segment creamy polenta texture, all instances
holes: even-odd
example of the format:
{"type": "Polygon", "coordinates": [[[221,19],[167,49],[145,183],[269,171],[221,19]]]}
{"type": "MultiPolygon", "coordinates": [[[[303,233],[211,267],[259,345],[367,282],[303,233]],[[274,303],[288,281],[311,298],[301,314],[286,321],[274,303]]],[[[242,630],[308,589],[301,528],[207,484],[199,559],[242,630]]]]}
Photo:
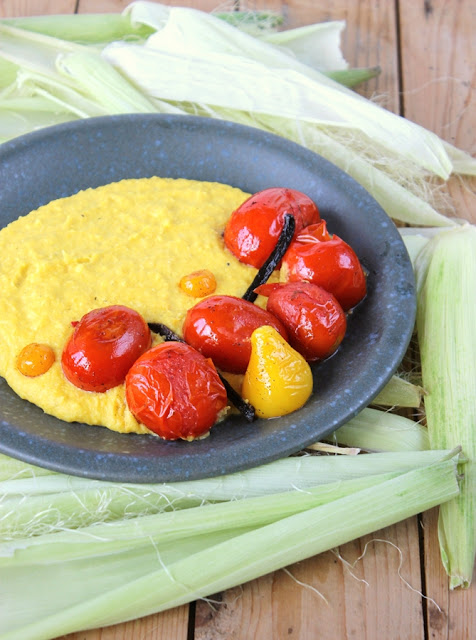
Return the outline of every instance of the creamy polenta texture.
{"type": "Polygon", "coordinates": [[[242,296],[256,273],[254,269],[241,263],[223,246],[222,233],[229,216],[249,195],[228,185],[176,179],[151,178],[126,180],[95,189],[88,189],[70,197],[54,201],[13,222],[0,232],[0,373],[19,396],[39,406],[46,412],[68,422],[75,421],[105,426],[116,431],[147,433],[147,429],[137,422],[127,408],[123,384],[104,393],[85,392],[66,381],[61,368],[61,353],[72,331],[71,322],[78,320],[90,310],[115,304],[127,305],[141,313],[147,322],[162,322],[181,335],[184,313],[198,300],[187,296],[177,286],[182,276],[199,269],[209,269],[217,279],[217,293],[242,296]],[[53,348],[57,359],[48,372],[35,378],[24,377],[16,368],[16,359],[23,347],[32,342],[45,343],[53,348]]]}

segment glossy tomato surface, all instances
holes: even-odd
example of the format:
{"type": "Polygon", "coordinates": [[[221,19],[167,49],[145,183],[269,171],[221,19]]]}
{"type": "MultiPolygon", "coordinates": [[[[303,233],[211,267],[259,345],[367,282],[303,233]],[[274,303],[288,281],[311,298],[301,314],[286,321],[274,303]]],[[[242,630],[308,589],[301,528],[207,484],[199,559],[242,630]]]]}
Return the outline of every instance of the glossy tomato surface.
{"type": "Polygon", "coordinates": [[[163,438],[169,440],[185,439],[191,440],[207,433],[217,420],[219,413],[227,406],[227,396],[225,388],[218,375],[213,363],[187,344],[176,342],[165,342],[150,349],[133,364],[126,377],[126,398],[129,408],[138,421],[163,438]]]}
{"type": "Polygon", "coordinates": [[[288,332],[289,344],[309,362],[325,359],[334,353],[344,338],[347,324],[345,314],[341,306],[334,296],[321,287],[310,283],[301,282],[270,285],[264,285],[256,290],[261,294],[268,296],[267,309],[274,315],[283,322],[288,332]]]}
{"type": "Polygon", "coordinates": [[[250,197],[239,207],[232,214],[226,226],[224,234],[225,245],[240,261],[259,269],[268,258],[275,246],[284,225],[284,217],[286,213],[292,214],[295,220],[295,236],[304,228],[319,221],[320,217],[317,206],[309,197],[297,190],[276,187],[263,190],[250,197]]]}
{"type": "Polygon", "coordinates": [[[62,368],[65,376],[74,385],[85,391],[103,392],[124,382],[127,372],[136,359],[150,347],[151,337],[148,325],[139,313],[132,309],[121,305],[114,305],[108,307],[92,310],[75,323],[75,328],[62,354],[62,368]]]}
{"type": "Polygon", "coordinates": [[[283,272],[286,280],[291,282],[306,281],[319,285],[333,294],[346,311],[358,304],[366,296],[366,277],[356,253],[346,242],[336,235],[329,234],[325,220],[304,229],[291,244],[283,259],[283,272]]]}
{"type": "Polygon", "coordinates": [[[205,356],[211,358],[217,367],[224,371],[234,373],[245,373],[251,354],[251,346],[250,341],[251,335],[256,328],[266,325],[272,326],[286,339],[287,333],[282,323],[269,312],[252,303],[233,296],[217,295],[202,300],[188,311],[183,326],[183,335],[186,342],[201,352],[205,356]]]}

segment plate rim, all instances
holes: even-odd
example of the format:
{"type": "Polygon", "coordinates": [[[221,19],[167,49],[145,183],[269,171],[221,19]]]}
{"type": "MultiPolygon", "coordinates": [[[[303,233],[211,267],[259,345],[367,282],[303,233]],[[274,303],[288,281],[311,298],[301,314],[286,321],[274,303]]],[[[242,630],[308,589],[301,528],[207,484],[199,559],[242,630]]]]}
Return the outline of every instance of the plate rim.
{"type": "MultiPolygon", "coordinates": [[[[115,453],[92,453],[87,450],[75,450],[77,465],[58,459],[45,459],[44,450],[59,443],[44,442],[39,438],[27,438],[18,435],[16,447],[5,427],[15,425],[6,425],[3,419],[0,423],[0,452],[20,459],[31,464],[67,474],[116,482],[148,483],[153,482],[170,482],[216,476],[239,471],[264,464],[300,451],[313,441],[314,437],[308,436],[297,446],[291,443],[282,444],[278,452],[274,446],[267,454],[254,455],[251,451],[243,462],[235,461],[232,469],[218,460],[209,461],[206,468],[196,468],[193,473],[187,473],[187,462],[197,454],[191,449],[179,453],[179,475],[157,468],[157,463],[144,455],[142,475],[128,473],[125,478],[121,473],[123,455],[115,453]],[[116,457],[115,464],[111,464],[111,456],[116,457]]],[[[185,116],[173,114],[127,114],[114,116],[104,116],[73,121],[44,128],[0,144],[0,166],[8,155],[20,152],[36,144],[46,142],[59,133],[63,135],[80,135],[93,129],[123,126],[140,121],[146,123],[157,123],[167,127],[185,126],[189,130],[194,128],[225,132],[249,137],[261,144],[275,146],[290,152],[296,152],[321,166],[326,166],[333,174],[344,175],[346,183],[366,202],[371,202],[375,211],[379,210],[392,226],[396,226],[369,192],[347,174],[321,156],[294,142],[271,133],[236,123],[197,116],[185,116]]],[[[416,299],[413,291],[413,297],[406,296],[408,320],[399,349],[395,350],[383,376],[375,387],[373,394],[357,407],[352,407],[350,414],[330,426],[329,433],[355,415],[366,406],[388,381],[401,361],[411,339],[416,312],[416,299]]],[[[403,267],[407,277],[409,266],[413,277],[410,260],[402,239],[400,238],[401,247],[406,255],[407,262],[403,267]]],[[[155,437],[133,434],[117,434],[132,439],[155,437]]],[[[195,443],[182,443],[187,447],[193,447],[195,443]]],[[[33,410],[43,413],[41,409],[32,405],[33,410]]],[[[246,443],[236,449],[243,450],[247,447],[246,443]]],[[[89,428],[98,430],[97,426],[83,425],[89,428]]],[[[212,446],[209,456],[213,454],[212,446]]],[[[0,419],[4,417],[0,411],[0,419]]]]}

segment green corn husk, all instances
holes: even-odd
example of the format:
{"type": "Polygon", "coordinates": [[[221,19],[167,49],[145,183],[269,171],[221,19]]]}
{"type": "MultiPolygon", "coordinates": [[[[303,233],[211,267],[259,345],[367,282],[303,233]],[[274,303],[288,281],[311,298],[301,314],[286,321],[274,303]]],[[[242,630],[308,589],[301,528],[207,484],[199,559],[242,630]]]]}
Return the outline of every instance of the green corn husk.
{"type": "Polygon", "coordinates": [[[421,405],[423,394],[423,389],[418,385],[412,383],[397,375],[394,375],[387,384],[372,401],[372,405],[377,405],[389,407],[412,408],[417,408],[421,405]]]}
{"type": "Polygon", "coordinates": [[[334,547],[447,501],[458,494],[455,460],[450,458],[371,485],[342,497],[337,493],[334,500],[289,516],[289,501],[297,495],[277,496],[276,501],[284,499],[286,505],[282,512],[264,514],[263,523],[271,516],[272,523],[259,525],[260,515],[251,506],[257,503],[246,499],[237,504],[230,502],[223,505],[194,509],[163,517],[170,528],[162,531],[159,523],[150,530],[145,523],[138,546],[124,544],[131,538],[128,522],[114,525],[109,542],[106,529],[101,528],[102,538],[94,540],[94,529],[85,531],[83,547],[76,532],[72,533],[72,547],[68,552],[68,533],[59,534],[58,560],[55,556],[55,545],[38,539],[30,547],[28,539],[13,550],[13,557],[0,567],[0,637],[4,640],[48,640],[63,634],[122,622],[174,607],[237,585],[334,547]],[[51,548],[46,558],[40,554],[43,542],[51,548]],[[87,554],[88,537],[93,548],[92,556],[87,554]],[[234,514],[227,529],[227,511],[234,514]],[[221,512],[215,528],[213,513],[221,512]]]}
{"type": "Polygon", "coordinates": [[[120,551],[139,547],[151,541],[164,544],[188,537],[235,529],[254,528],[332,501],[399,476],[398,472],[365,476],[349,480],[342,480],[302,490],[290,490],[286,492],[246,498],[246,509],[243,508],[243,500],[231,500],[215,503],[197,504],[184,509],[182,503],[172,510],[131,518],[122,518],[113,522],[99,523],[73,529],[49,532],[42,535],[17,538],[0,543],[0,567],[33,563],[45,564],[53,556],[56,562],[120,551]]]}
{"type": "Polygon", "coordinates": [[[128,16],[118,13],[110,13],[108,14],[73,14],[34,16],[1,19],[0,23],[28,31],[82,44],[102,44],[116,40],[121,40],[125,39],[131,41],[144,40],[155,31],[146,25],[138,23],[132,23],[128,16]]]}
{"type": "Polygon", "coordinates": [[[423,385],[426,391],[425,402],[426,416],[431,446],[435,448],[461,446],[463,455],[468,461],[462,470],[461,494],[440,509],[439,536],[442,560],[449,577],[450,588],[468,587],[472,580],[476,547],[476,332],[476,227],[467,224],[454,230],[442,232],[429,240],[417,257],[416,266],[418,297],[417,326],[421,357],[423,385]]]}
{"type": "Polygon", "coordinates": [[[351,69],[330,71],[324,72],[328,77],[347,87],[353,88],[376,77],[381,73],[381,69],[378,65],[374,67],[352,68],[351,69]]]}
{"type": "Polygon", "coordinates": [[[404,451],[423,451],[430,448],[427,428],[414,421],[399,415],[370,408],[366,408],[359,414],[337,430],[328,440],[333,442],[367,451],[395,452],[404,451]]]}
{"type": "Polygon", "coordinates": [[[127,519],[172,510],[188,508],[203,504],[256,497],[294,490],[306,491],[309,487],[389,473],[402,473],[440,461],[449,452],[429,451],[414,451],[403,453],[376,453],[369,456],[359,456],[346,460],[339,456],[307,456],[287,458],[249,470],[215,478],[167,484],[138,484],[114,483],[69,476],[58,473],[36,473],[36,468],[27,464],[24,475],[15,468],[13,478],[0,481],[0,539],[9,540],[20,537],[41,535],[48,532],[79,528],[102,522],[109,522],[123,518],[127,519]]]}

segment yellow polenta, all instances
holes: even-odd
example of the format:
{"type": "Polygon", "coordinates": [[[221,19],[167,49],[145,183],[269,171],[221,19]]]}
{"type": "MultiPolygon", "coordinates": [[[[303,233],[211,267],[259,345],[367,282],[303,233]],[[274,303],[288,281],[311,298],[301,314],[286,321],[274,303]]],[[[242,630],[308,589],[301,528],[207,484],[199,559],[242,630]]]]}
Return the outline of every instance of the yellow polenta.
{"type": "Polygon", "coordinates": [[[72,330],[71,324],[90,310],[116,304],[126,305],[140,312],[147,322],[162,322],[180,334],[186,310],[198,301],[179,290],[178,283],[182,276],[199,269],[209,269],[216,276],[218,293],[242,296],[257,271],[237,261],[224,246],[221,234],[232,211],[245,200],[248,194],[227,185],[178,179],[151,178],[126,180],[95,189],[88,189],[70,197],[54,201],[13,222],[0,232],[0,373],[19,396],[39,406],[46,412],[68,422],[75,421],[101,425],[117,431],[147,432],[146,428],[136,422],[126,405],[123,385],[102,393],[86,392],[78,389],[66,380],[61,370],[61,353],[72,330]],[[23,347],[32,342],[46,343],[54,349],[57,360],[48,372],[35,378],[24,377],[16,368],[16,358],[23,347]]]}

